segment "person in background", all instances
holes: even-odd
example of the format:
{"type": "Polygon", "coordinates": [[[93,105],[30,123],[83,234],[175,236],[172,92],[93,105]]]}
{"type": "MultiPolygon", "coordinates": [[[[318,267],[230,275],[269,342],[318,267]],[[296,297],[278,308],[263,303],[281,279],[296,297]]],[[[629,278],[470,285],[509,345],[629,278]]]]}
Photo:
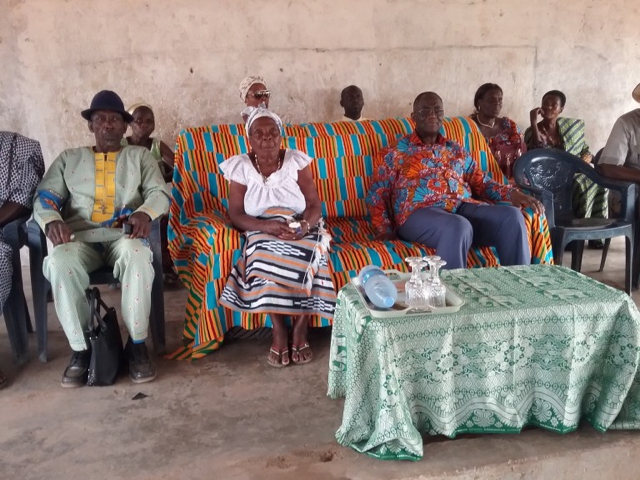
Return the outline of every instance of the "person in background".
{"type": "MultiPolygon", "coordinates": [[[[556,89],[543,94],[541,107],[534,108],[530,113],[531,126],[525,130],[525,141],[529,150],[540,148],[554,148],[562,150],[580,158],[585,162],[590,164],[593,157],[585,140],[585,122],[580,119],[576,119],[560,116],[566,104],[566,95],[556,89]],[[539,116],[542,120],[537,122],[539,116]]],[[[593,187],[593,182],[583,174],[576,174],[573,179],[573,213],[576,218],[608,218],[608,190],[601,187],[593,187]]],[[[588,245],[593,248],[602,248],[604,244],[601,240],[591,240],[588,245]]]]}
{"type": "Polygon", "coordinates": [[[397,236],[406,241],[420,243],[436,250],[436,254],[447,262],[446,269],[466,268],[468,252],[472,244],[496,247],[501,266],[529,264],[531,257],[526,226],[520,207],[530,207],[540,214],[544,210],[540,202],[511,185],[504,185],[487,177],[464,148],[440,134],[444,116],[443,100],[434,92],[424,92],[415,99],[411,116],[415,123],[415,131],[399,140],[397,144],[381,151],[375,161],[373,177],[366,200],[373,225],[380,239],[393,239],[397,236]],[[489,205],[483,201],[510,201],[512,205],[489,205]]]}
{"type": "Polygon", "coordinates": [[[269,107],[270,92],[267,88],[265,80],[259,76],[249,76],[243,79],[239,87],[239,93],[241,100],[245,103],[246,107],[242,110],[241,114],[244,122],[246,123],[250,115],[257,107],[262,106],[265,108],[269,107]]]}
{"type": "Polygon", "coordinates": [[[363,92],[360,88],[354,85],[350,85],[342,90],[340,104],[344,111],[343,121],[359,121],[368,120],[362,116],[362,110],[364,106],[363,92]]]}
{"type": "Polygon", "coordinates": [[[542,148],[557,148],[579,157],[587,163],[591,163],[592,157],[585,139],[585,124],[583,120],[559,116],[564,110],[567,100],[565,94],[557,90],[553,90],[543,94],[541,105],[531,110],[530,115],[531,125],[525,130],[525,141],[529,149],[542,148]],[[538,117],[542,118],[538,123],[538,117]]]}
{"type": "Polygon", "coordinates": [[[523,135],[517,124],[506,116],[500,117],[503,99],[503,90],[496,84],[486,83],[479,87],[474,97],[475,112],[470,116],[476,123],[485,138],[494,157],[506,177],[511,180],[513,176],[512,172],[515,161],[527,150],[523,135]]]}
{"type": "MultiPolygon", "coordinates": [[[[615,122],[599,160],[597,168],[602,175],[611,179],[640,184],[640,107],[621,115],[615,122]]],[[[613,191],[610,200],[612,212],[620,212],[620,195],[613,191]]],[[[632,93],[632,98],[640,104],[640,84],[635,87],[632,93]]],[[[640,210],[636,207],[637,217],[640,210]]]]}
{"type": "Polygon", "coordinates": [[[173,152],[170,147],[158,138],[151,136],[155,129],[155,116],[151,107],[145,103],[136,104],[129,108],[128,113],[132,115],[133,120],[130,125],[132,134],[123,141],[123,146],[130,145],[134,145],[144,147],[150,151],[152,156],[156,159],[164,179],[168,184],[172,181],[174,162],[173,152]]]}
{"type": "MultiPolygon", "coordinates": [[[[16,133],[0,131],[0,315],[11,291],[13,270],[12,263],[12,249],[3,239],[2,229],[9,223],[17,219],[31,214],[34,192],[45,171],[43,156],[39,142],[25,137],[16,133]]],[[[8,385],[7,377],[0,370],[0,390],[8,385]]]]}
{"type": "MultiPolygon", "coordinates": [[[[143,147],[149,150],[151,154],[157,161],[165,182],[169,183],[172,181],[174,164],[173,151],[162,141],[159,138],[151,136],[155,129],[155,117],[152,109],[149,105],[142,103],[138,103],[129,108],[128,113],[132,115],[133,120],[130,125],[132,134],[123,141],[123,146],[130,145],[134,145],[143,147]]],[[[168,284],[173,284],[178,280],[178,276],[175,270],[172,259],[168,250],[167,230],[168,220],[168,215],[164,215],[161,220],[161,240],[163,271],[163,281],[168,284]]]]}
{"type": "MultiPolygon", "coordinates": [[[[640,183],[640,108],[636,108],[618,118],[613,127],[598,163],[598,169],[603,175],[612,179],[640,183]]],[[[640,84],[632,91],[632,98],[640,104],[640,84]]]]}
{"type": "Polygon", "coordinates": [[[50,281],[57,315],[73,353],[62,377],[61,386],[66,387],[81,387],[86,383],[91,352],[88,340],[89,310],[85,293],[89,285],[89,273],[106,264],[112,266],[114,277],[122,283],[121,314],[129,334],[125,350],[131,380],[137,384],[155,379],[156,371],[145,344],[148,332],[153,277],[152,254],[147,238],[151,227],[151,221],[169,212],[170,196],[155,159],[146,148],[135,146],[122,146],[123,137],[133,117],[125,111],[121,98],[112,91],[103,90],[93,97],[90,108],[81,112],[95,138],[95,146],[66,149],[54,160],[37,189],[34,200],[34,217],[54,247],[43,263],[44,276],[50,281]],[[124,222],[131,226],[130,234],[123,233],[124,222]]]}

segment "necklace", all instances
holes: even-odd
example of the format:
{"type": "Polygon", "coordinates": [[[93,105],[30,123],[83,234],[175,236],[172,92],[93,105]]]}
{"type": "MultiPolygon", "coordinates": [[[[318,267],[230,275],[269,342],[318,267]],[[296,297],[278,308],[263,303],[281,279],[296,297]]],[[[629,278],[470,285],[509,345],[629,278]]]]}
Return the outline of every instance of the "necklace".
{"type": "Polygon", "coordinates": [[[494,117],[493,122],[492,124],[486,124],[480,121],[479,115],[476,115],[476,120],[479,125],[489,128],[494,128],[496,120],[494,117]]]}
{"type": "MultiPolygon", "coordinates": [[[[259,162],[257,155],[255,155],[255,165],[258,172],[261,176],[263,180],[264,183],[267,184],[266,183],[270,177],[265,176],[262,172],[260,167],[259,162]]],[[[273,173],[277,172],[282,166],[282,159],[279,155],[279,158],[278,165],[276,169],[273,173]]]]}

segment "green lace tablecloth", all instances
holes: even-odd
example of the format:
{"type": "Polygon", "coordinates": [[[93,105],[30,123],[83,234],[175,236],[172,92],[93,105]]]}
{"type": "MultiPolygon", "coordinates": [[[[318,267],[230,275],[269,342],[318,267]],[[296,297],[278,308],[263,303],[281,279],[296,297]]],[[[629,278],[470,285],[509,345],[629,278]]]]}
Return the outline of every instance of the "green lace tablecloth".
{"type": "Polygon", "coordinates": [[[332,334],[328,394],[331,398],[345,397],[342,425],[336,433],[338,443],[383,459],[420,459],[423,454],[422,434],[454,436],[460,433],[514,433],[531,424],[562,433],[574,431],[582,418],[599,430],[640,428],[640,379],[638,373],[640,357],[640,315],[630,296],[566,268],[544,265],[522,267],[465,269],[443,273],[443,279],[467,302],[458,313],[382,319],[371,317],[352,284],[347,285],[339,293],[332,334]]]}

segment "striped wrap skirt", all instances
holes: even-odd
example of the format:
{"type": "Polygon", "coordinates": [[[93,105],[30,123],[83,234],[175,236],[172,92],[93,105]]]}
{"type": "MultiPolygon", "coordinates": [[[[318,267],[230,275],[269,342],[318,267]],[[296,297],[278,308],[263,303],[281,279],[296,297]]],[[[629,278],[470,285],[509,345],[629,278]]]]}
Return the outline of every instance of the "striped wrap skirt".
{"type": "MultiPolygon", "coordinates": [[[[271,313],[291,316],[306,315],[317,315],[332,320],[336,301],[336,294],[328,266],[328,252],[330,237],[324,228],[321,221],[299,240],[284,240],[262,232],[255,231],[245,232],[245,242],[242,256],[234,266],[220,297],[220,303],[233,310],[254,313],[271,313]]],[[[259,219],[289,222],[294,220],[293,211],[286,209],[272,209],[265,212],[259,219]]]]}

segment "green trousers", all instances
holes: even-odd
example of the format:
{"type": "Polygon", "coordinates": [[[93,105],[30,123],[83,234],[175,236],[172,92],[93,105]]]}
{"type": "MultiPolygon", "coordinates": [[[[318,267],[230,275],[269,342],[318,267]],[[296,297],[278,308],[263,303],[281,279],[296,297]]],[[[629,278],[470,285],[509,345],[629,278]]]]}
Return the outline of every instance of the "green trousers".
{"type": "Polygon", "coordinates": [[[89,306],[84,292],[89,286],[89,273],[105,265],[113,266],[113,274],[121,284],[122,297],[121,304],[121,315],[132,340],[139,341],[147,338],[151,303],[151,291],[154,274],[152,263],[152,253],[146,240],[123,238],[116,241],[101,243],[71,242],[54,247],[52,253],[45,258],[43,266],[44,275],[50,281],[57,315],[72,349],[76,351],[81,351],[87,348],[85,334],[89,327],[89,306]]]}

